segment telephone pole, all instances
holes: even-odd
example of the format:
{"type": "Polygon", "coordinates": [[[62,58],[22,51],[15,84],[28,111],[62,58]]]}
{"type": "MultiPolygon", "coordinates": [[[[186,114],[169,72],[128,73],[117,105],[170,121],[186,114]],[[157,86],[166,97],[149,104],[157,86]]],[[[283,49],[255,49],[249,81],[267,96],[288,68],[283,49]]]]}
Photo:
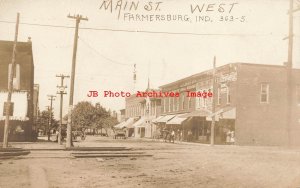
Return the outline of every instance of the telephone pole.
{"type": "Polygon", "coordinates": [[[287,97],[288,95],[287,100],[287,131],[288,143],[290,146],[291,142],[291,122],[292,104],[292,87],[293,87],[292,82],[292,78],[293,58],[293,46],[294,32],[293,34],[294,26],[294,19],[293,14],[298,11],[300,11],[300,5],[298,5],[297,9],[294,9],[294,0],[290,0],[289,11],[288,10],[289,18],[289,34],[287,38],[288,40],[288,59],[286,67],[287,69],[287,97]]]}
{"type": "Polygon", "coordinates": [[[72,120],[71,121],[72,116],[73,103],[74,89],[75,74],[76,62],[76,56],[77,52],[78,36],[79,24],[81,20],[89,21],[88,20],[88,18],[83,18],[82,15],[76,15],[72,16],[68,15],[68,18],[75,19],[76,21],[75,33],[74,40],[73,52],[72,63],[71,79],[70,90],[69,106],[68,113],[67,133],[66,147],[68,148],[72,146],[72,124],[71,126],[72,120]]]}
{"type": "Polygon", "coordinates": [[[8,81],[9,79],[8,89],[8,93],[6,105],[5,111],[6,115],[4,130],[3,143],[3,148],[7,148],[8,147],[8,143],[9,125],[9,121],[12,104],[11,100],[13,91],[13,77],[15,69],[17,48],[18,31],[19,27],[19,19],[20,15],[21,14],[17,13],[17,17],[15,31],[15,35],[13,48],[12,61],[12,67],[10,71],[8,81]]]}
{"type": "Polygon", "coordinates": [[[52,124],[52,111],[53,101],[54,101],[56,96],[54,95],[48,95],[49,98],[47,99],[50,100],[50,104],[49,115],[49,121],[47,134],[48,136],[48,141],[50,141],[50,131],[52,124]]]}
{"type": "Polygon", "coordinates": [[[210,145],[213,146],[214,146],[215,134],[214,132],[215,128],[215,109],[216,95],[217,91],[216,93],[216,56],[214,56],[213,67],[213,80],[212,78],[213,83],[212,88],[213,92],[212,107],[212,111],[213,117],[212,115],[211,131],[211,136],[210,145]]]}
{"type": "Polygon", "coordinates": [[[60,145],[62,144],[61,141],[62,124],[63,114],[62,116],[63,112],[62,113],[63,109],[63,95],[68,94],[65,91],[65,90],[67,87],[68,86],[64,86],[64,78],[68,78],[70,77],[62,74],[58,75],[55,76],[61,78],[61,85],[56,87],[60,88],[59,89],[59,93],[58,91],[57,94],[60,94],[60,119],[59,130],[58,130],[59,132],[57,140],[58,138],[58,144],[60,145]]]}

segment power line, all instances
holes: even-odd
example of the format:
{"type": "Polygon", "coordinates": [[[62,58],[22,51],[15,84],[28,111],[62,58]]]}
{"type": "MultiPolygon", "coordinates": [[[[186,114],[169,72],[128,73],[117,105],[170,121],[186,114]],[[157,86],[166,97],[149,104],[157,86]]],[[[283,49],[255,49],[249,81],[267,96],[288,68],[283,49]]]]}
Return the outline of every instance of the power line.
{"type": "Polygon", "coordinates": [[[79,36],[79,40],[80,40],[88,47],[98,54],[98,55],[112,63],[116,64],[130,66],[134,64],[122,63],[118,62],[107,57],[103,55],[97,50],[94,48],[87,42],[81,38],[79,36]]]}
{"type": "MultiPolygon", "coordinates": [[[[178,32],[158,31],[138,30],[117,29],[104,28],[84,27],[80,27],[81,30],[90,30],[101,31],[118,32],[137,33],[156,34],[178,35],[182,35],[201,36],[223,36],[242,37],[248,37],[267,36],[274,36],[274,35],[270,33],[268,34],[250,34],[226,33],[202,33],[182,32],[178,32]]],[[[72,26],[57,25],[45,24],[32,23],[24,22],[19,24],[24,25],[26,25],[44,27],[61,28],[65,28],[69,29],[76,28],[72,26]]],[[[8,21],[0,20],[0,23],[4,23],[13,24],[16,22],[10,21],[8,21]]]]}

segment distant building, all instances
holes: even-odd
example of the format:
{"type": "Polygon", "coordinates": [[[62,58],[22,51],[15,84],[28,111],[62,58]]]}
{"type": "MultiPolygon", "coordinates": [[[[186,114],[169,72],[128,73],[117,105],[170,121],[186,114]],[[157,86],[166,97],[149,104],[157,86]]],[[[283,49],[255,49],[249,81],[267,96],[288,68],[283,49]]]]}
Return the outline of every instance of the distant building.
{"type": "MultiPolygon", "coordinates": [[[[152,122],[156,117],[160,115],[161,109],[161,98],[159,97],[144,97],[140,102],[140,117],[138,121],[133,124],[133,125],[135,132],[135,137],[140,138],[146,137],[149,138],[153,137],[154,133],[156,130],[156,126],[157,125],[152,122]]],[[[147,89],[146,92],[159,91],[157,90],[151,89],[147,89]]]]}
{"type": "Polygon", "coordinates": [[[125,109],[121,109],[120,112],[120,118],[118,119],[120,123],[121,122],[125,120],[125,109]]]}
{"type": "MultiPolygon", "coordinates": [[[[153,124],[152,120],[156,118],[160,113],[161,106],[160,105],[160,98],[155,98],[143,97],[141,96],[137,97],[136,94],[132,94],[131,96],[126,98],[125,101],[125,109],[121,110],[121,114],[123,114],[125,118],[122,122],[115,126],[115,128],[121,128],[126,129],[128,138],[129,137],[134,137],[139,138],[148,137],[148,138],[152,137],[156,129],[156,125],[154,124],[153,124]]],[[[148,91],[153,91],[155,90],[149,89],[145,90],[148,91]]]]}
{"type": "MultiPolygon", "coordinates": [[[[17,42],[16,68],[14,74],[13,82],[13,86],[14,90],[12,95],[13,109],[13,115],[10,119],[9,140],[12,141],[28,141],[32,140],[32,130],[34,115],[37,115],[38,99],[36,95],[38,93],[34,93],[34,68],[32,48],[32,44],[29,40],[29,42],[17,42]]],[[[3,133],[5,120],[4,111],[4,103],[7,99],[8,85],[8,80],[9,74],[11,67],[12,56],[13,50],[13,42],[9,41],[0,41],[0,139],[3,139],[3,133]]]]}

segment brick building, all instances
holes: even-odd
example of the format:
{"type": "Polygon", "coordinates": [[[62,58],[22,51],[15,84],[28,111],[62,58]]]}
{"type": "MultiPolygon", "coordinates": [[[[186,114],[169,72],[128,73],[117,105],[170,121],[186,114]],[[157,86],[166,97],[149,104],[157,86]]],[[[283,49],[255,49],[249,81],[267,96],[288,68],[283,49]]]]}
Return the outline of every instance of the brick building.
{"type": "MultiPolygon", "coordinates": [[[[14,103],[13,112],[13,116],[11,116],[9,135],[9,141],[30,141],[32,138],[32,129],[34,113],[36,113],[36,110],[34,110],[33,98],[34,94],[34,67],[32,49],[32,44],[29,40],[29,42],[17,42],[16,68],[14,74],[13,83],[13,87],[12,102],[14,103]]],[[[3,113],[4,109],[4,103],[7,99],[8,83],[8,78],[11,67],[12,54],[13,50],[13,42],[9,41],[0,41],[0,97],[0,139],[4,138],[3,137],[3,133],[4,127],[5,117],[3,113]]]]}
{"type": "MultiPolygon", "coordinates": [[[[287,71],[286,66],[249,64],[241,63],[234,63],[218,67],[216,72],[217,86],[214,94],[216,107],[216,125],[215,130],[217,143],[226,143],[226,132],[230,131],[234,131],[235,139],[235,143],[241,145],[300,145],[300,126],[300,70],[296,69],[292,70],[291,96],[287,96],[288,85],[287,80],[287,71]]],[[[179,131],[183,131],[184,139],[208,143],[210,133],[212,98],[192,97],[187,97],[187,91],[198,92],[212,90],[212,70],[208,70],[185,78],[160,87],[163,92],[171,91],[180,93],[180,97],[164,97],[162,100],[161,116],[153,120],[162,128],[174,129],[179,131]],[[187,135],[190,131],[193,135],[187,135]]]]}

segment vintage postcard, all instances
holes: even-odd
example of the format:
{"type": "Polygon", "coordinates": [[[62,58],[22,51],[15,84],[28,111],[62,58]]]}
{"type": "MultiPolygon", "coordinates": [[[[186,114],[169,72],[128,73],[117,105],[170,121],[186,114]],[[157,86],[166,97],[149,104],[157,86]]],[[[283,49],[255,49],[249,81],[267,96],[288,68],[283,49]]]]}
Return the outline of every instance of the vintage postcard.
{"type": "Polygon", "coordinates": [[[108,0],[0,0],[0,188],[42,188],[46,187],[61,188],[119,187],[124,188],[141,187],[145,188],[192,187],[199,188],[222,187],[228,188],[237,187],[295,188],[300,187],[300,35],[300,0],[108,0]]]}

